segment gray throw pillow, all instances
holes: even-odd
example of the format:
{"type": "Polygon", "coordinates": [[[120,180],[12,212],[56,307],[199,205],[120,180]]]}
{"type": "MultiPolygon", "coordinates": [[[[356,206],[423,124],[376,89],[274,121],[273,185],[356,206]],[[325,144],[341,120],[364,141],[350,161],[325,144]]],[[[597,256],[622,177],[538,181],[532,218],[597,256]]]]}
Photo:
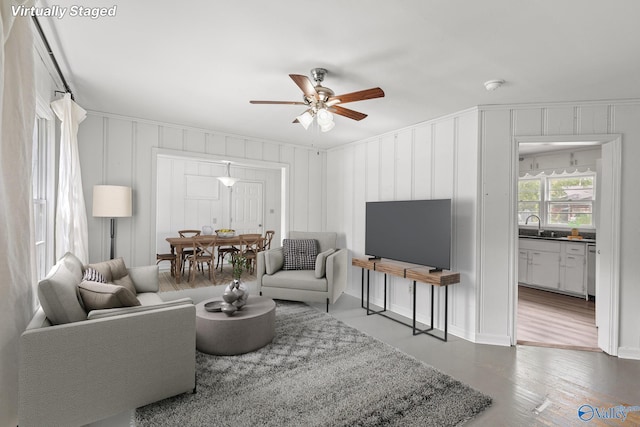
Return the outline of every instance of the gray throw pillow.
{"type": "Polygon", "coordinates": [[[119,258],[88,265],[87,269],[91,268],[97,270],[104,276],[106,283],[113,283],[127,288],[134,296],[138,293],[131,279],[129,278],[127,269],[124,261],[122,257],[119,258]]]}
{"type": "Polygon", "coordinates": [[[84,306],[87,311],[102,309],[116,308],[141,305],[136,296],[123,286],[106,283],[94,282],[85,280],[78,285],[79,293],[82,299],[84,306]]]}
{"type": "Polygon", "coordinates": [[[335,252],[335,249],[329,249],[317,255],[315,266],[315,278],[321,278],[325,277],[326,273],[326,260],[329,256],[335,252]]]}
{"type": "Polygon", "coordinates": [[[314,270],[316,259],[318,252],[318,242],[314,239],[284,239],[283,243],[284,263],[283,270],[314,270]]]}
{"type": "Polygon", "coordinates": [[[271,275],[278,271],[282,269],[284,265],[284,257],[282,248],[275,248],[277,249],[269,250],[264,252],[265,264],[265,271],[267,275],[271,275]]]}

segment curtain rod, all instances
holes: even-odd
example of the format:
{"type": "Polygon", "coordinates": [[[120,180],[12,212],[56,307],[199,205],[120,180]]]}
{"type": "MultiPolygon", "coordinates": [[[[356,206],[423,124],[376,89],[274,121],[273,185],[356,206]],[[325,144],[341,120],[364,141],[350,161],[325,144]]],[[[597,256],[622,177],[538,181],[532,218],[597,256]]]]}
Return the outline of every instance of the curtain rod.
{"type": "Polygon", "coordinates": [[[72,100],[74,100],[74,96],[72,91],[65,78],[61,70],[54,54],[48,41],[38,20],[36,16],[31,16],[34,22],[40,36],[50,57],[57,72],[63,84],[65,89],[70,95],[72,100]]]}

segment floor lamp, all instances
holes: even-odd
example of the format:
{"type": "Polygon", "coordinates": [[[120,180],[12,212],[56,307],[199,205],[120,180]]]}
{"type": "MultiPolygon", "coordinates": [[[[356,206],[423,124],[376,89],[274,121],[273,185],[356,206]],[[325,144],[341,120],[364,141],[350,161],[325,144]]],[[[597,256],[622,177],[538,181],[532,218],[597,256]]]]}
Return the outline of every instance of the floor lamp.
{"type": "Polygon", "coordinates": [[[110,218],[110,237],[111,241],[110,252],[110,259],[114,259],[115,251],[115,218],[120,217],[132,217],[132,190],[130,187],[109,185],[95,185],[93,189],[93,217],[106,217],[110,218]]]}

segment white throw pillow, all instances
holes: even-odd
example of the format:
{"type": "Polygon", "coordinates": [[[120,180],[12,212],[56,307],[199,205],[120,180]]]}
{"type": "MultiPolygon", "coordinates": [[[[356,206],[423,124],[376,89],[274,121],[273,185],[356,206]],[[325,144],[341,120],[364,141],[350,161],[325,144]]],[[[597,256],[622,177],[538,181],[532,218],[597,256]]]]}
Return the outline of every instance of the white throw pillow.
{"type": "Polygon", "coordinates": [[[326,261],[327,257],[334,253],[335,249],[332,248],[318,254],[316,259],[315,268],[315,278],[321,278],[325,277],[326,271],[326,261]]]}

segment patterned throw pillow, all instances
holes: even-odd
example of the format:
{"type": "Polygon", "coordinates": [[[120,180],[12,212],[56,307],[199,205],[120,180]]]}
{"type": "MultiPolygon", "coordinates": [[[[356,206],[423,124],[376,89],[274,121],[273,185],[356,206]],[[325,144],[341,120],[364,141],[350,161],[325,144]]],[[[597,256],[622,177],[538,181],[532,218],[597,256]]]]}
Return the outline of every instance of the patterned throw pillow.
{"type": "Polygon", "coordinates": [[[315,270],[315,264],[318,253],[318,242],[314,239],[284,239],[283,243],[284,263],[283,270],[315,270]]]}
{"type": "Polygon", "coordinates": [[[89,267],[85,271],[83,278],[83,280],[87,281],[103,283],[107,283],[106,279],[100,272],[95,269],[89,267]]]}

